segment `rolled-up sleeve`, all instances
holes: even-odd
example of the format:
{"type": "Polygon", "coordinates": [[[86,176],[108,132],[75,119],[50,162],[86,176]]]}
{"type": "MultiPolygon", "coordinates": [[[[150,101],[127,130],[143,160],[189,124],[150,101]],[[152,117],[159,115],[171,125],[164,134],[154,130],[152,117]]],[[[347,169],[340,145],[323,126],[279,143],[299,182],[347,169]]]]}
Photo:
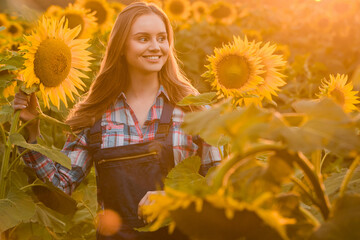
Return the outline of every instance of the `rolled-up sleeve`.
{"type": "Polygon", "coordinates": [[[66,193],[70,195],[74,190],[80,183],[89,172],[92,166],[92,162],[90,154],[88,154],[87,145],[87,133],[90,129],[85,129],[78,135],[75,140],[73,136],[69,136],[62,150],[63,153],[68,156],[71,160],[71,164],[72,168],[69,169],[55,162],[43,155],[39,153],[34,151],[30,151],[23,156],[24,163],[28,166],[34,169],[37,175],[41,179],[47,179],[54,184],[53,185],[57,187],[66,193]]]}

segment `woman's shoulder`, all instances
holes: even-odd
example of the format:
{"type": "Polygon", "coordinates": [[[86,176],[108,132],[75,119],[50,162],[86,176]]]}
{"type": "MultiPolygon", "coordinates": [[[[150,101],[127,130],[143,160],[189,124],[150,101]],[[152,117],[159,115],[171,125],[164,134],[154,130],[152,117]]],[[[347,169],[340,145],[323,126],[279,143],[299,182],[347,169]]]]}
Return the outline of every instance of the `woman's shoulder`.
{"type": "Polygon", "coordinates": [[[173,122],[177,122],[182,123],[184,121],[185,113],[180,107],[176,106],[175,105],[174,110],[172,116],[172,118],[173,122]]]}

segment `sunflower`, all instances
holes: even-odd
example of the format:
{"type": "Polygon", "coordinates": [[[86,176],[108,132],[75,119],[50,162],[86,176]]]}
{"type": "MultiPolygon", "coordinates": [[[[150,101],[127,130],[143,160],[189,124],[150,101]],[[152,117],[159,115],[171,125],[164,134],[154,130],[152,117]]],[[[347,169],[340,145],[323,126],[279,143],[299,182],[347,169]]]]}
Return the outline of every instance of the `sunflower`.
{"type": "Polygon", "coordinates": [[[9,35],[14,38],[22,36],[24,30],[23,28],[19,23],[15,22],[11,21],[13,22],[9,22],[6,26],[5,32],[8,36],[9,35]]]}
{"type": "Polygon", "coordinates": [[[262,41],[262,35],[260,31],[253,29],[248,29],[244,28],[243,30],[242,28],[242,33],[243,31],[244,35],[246,35],[249,40],[262,41]]]}
{"type": "Polygon", "coordinates": [[[92,12],[96,12],[95,13],[96,22],[101,30],[106,31],[110,29],[112,25],[114,18],[114,11],[106,0],[77,0],[75,3],[86,9],[88,9],[92,12]]]}
{"type": "Polygon", "coordinates": [[[206,66],[209,70],[202,75],[206,80],[210,82],[213,88],[218,91],[218,95],[228,97],[232,97],[240,104],[239,99],[240,100],[247,96],[256,89],[258,85],[263,83],[264,81],[260,74],[264,73],[263,68],[256,44],[253,42],[249,42],[245,36],[244,41],[238,37],[234,37],[234,42],[223,46],[222,48],[215,48],[214,55],[207,57],[210,64],[206,66]]]}
{"type": "Polygon", "coordinates": [[[64,9],[59,6],[55,5],[52,5],[48,7],[44,15],[48,17],[53,17],[51,16],[58,17],[63,10],[64,9]]]}
{"type": "Polygon", "coordinates": [[[284,44],[277,44],[277,47],[274,53],[277,54],[282,55],[284,59],[284,60],[288,60],[291,55],[291,52],[289,46],[284,44]]]}
{"type": "Polygon", "coordinates": [[[163,6],[163,4],[161,0],[141,0],[144,2],[149,3],[153,3],[159,7],[162,8],[163,6]]]}
{"type": "Polygon", "coordinates": [[[62,12],[59,15],[59,20],[63,17],[65,17],[68,23],[68,28],[72,29],[79,25],[81,26],[81,30],[77,38],[90,38],[92,35],[96,30],[97,25],[96,21],[95,14],[93,11],[91,14],[89,9],[85,9],[78,5],[75,5],[69,4],[67,8],[62,12]]]}
{"type": "Polygon", "coordinates": [[[165,11],[168,15],[171,20],[184,20],[188,18],[190,13],[190,1],[188,0],[165,0],[164,5],[165,11]]]}
{"type": "Polygon", "coordinates": [[[234,5],[228,2],[223,1],[219,1],[212,4],[211,5],[209,11],[208,21],[211,23],[218,23],[228,25],[233,23],[237,16],[236,9],[234,5]]]}
{"type": "Polygon", "coordinates": [[[345,112],[351,112],[359,109],[354,105],[360,103],[358,95],[358,91],[353,91],[353,86],[352,82],[346,83],[348,79],[348,76],[344,74],[343,75],[337,74],[336,77],[334,75],[330,75],[330,80],[324,79],[320,88],[320,92],[317,97],[321,97],[326,96],[331,98],[337,103],[342,106],[345,112]]]}
{"type": "Polygon", "coordinates": [[[120,13],[120,12],[127,6],[119,2],[113,1],[115,2],[110,2],[109,4],[112,9],[113,9],[116,14],[120,13]]]}
{"type": "Polygon", "coordinates": [[[191,9],[194,17],[197,22],[199,22],[203,20],[208,14],[208,4],[206,2],[200,1],[194,1],[191,6],[191,9]]]}
{"type": "Polygon", "coordinates": [[[28,43],[20,47],[20,49],[26,51],[24,58],[26,59],[24,64],[25,69],[21,71],[26,87],[30,87],[36,84],[38,84],[45,106],[49,108],[49,98],[54,105],[59,109],[60,103],[59,98],[67,106],[66,95],[71,101],[75,100],[73,94],[79,95],[76,88],[82,90],[85,85],[79,77],[88,78],[85,74],[77,70],[90,71],[89,67],[91,58],[89,51],[84,50],[90,46],[87,39],[74,39],[80,32],[80,25],[70,30],[64,17],[59,21],[53,18],[49,18],[43,17],[38,26],[31,35],[25,37],[28,43]]]}
{"type": "MultiPolygon", "coordinates": [[[[153,222],[149,229],[150,231],[154,231],[160,228],[163,223],[171,217],[171,211],[188,208],[191,204],[195,205],[196,212],[201,212],[203,203],[202,199],[194,195],[193,195],[173,189],[169,187],[165,187],[165,194],[155,194],[151,195],[149,200],[153,203],[149,205],[143,205],[142,209],[144,216],[147,216],[147,222],[153,222]]],[[[176,225],[174,221],[171,221],[169,227],[170,234],[174,229],[176,225]]]]}
{"type": "Polygon", "coordinates": [[[14,80],[11,84],[4,88],[3,92],[3,96],[6,98],[11,97],[9,96],[14,96],[15,94],[15,87],[17,86],[17,82],[15,81],[14,80]]]}
{"type": "Polygon", "coordinates": [[[261,99],[264,97],[270,101],[272,101],[272,95],[277,96],[276,92],[280,90],[279,87],[283,86],[287,83],[282,79],[286,76],[278,72],[285,67],[286,62],[283,59],[281,55],[274,54],[276,49],[276,45],[270,45],[270,43],[266,43],[264,46],[260,47],[260,44],[258,44],[259,48],[258,52],[261,58],[261,63],[264,67],[265,72],[261,75],[265,81],[263,83],[259,84],[254,94],[261,97],[259,98],[261,99]]]}
{"type": "Polygon", "coordinates": [[[0,26],[7,26],[9,21],[8,20],[7,15],[2,13],[0,13],[0,26]]]}

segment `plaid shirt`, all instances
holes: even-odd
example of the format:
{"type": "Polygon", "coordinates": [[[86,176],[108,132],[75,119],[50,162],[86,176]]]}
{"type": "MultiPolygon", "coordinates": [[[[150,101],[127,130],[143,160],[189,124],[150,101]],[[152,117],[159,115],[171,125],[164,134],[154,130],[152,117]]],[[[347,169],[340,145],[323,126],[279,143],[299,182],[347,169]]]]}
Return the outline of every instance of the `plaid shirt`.
{"type": "MultiPolygon", "coordinates": [[[[109,107],[109,109],[103,114],[101,123],[102,129],[102,143],[101,148],[105,148],[121,146],[154,140],[160,118],[163,109],[164,97],[170,99],[161,85],[154,103],[150,109],[147,118],[142,127],[139,124],[133,111],[127,103],[124,93],[121,93],[116,103],[109,107]]],[[[62,151],[71,159],[72,169],[70,170],[51,160],[39,153],[31,151],[23,156],[24,163],[35,170],[38,177],[42,179],[47,178],[57,187],[70,195],[78,185],[90,171],[92,164],[91,156],[87,150],[88,140],[87,138],[90,128],[85,128],[78,136],[76,140],[69,137],[66,142],[62,151]]],[[[184,118],[184,113],[180,108],[175,107],[172,117],[173,137],[173,149],[175,165],[184,159],[193,155],[197,152],[198,146],[194,143],[191,135],[186,135],[181,128],[181,124],[184,118]]],[[[202,149],[202,164],[207,165],[213,165],[220,161],[221,157],[218,148],[216,148],[204,143],[202,149]]]]}

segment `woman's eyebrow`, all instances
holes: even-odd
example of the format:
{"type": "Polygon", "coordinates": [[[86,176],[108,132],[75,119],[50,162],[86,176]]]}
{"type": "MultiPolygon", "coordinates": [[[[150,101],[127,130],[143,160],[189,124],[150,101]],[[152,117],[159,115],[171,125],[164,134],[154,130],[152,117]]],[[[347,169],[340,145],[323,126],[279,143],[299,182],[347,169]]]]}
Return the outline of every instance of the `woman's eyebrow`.
{"type": "MultiPolygon", "coordinates": [[[[133,36],[140,35],[152,35],[148,32],[138,32],[134,34],[133,35],[133,36]]],[[[155,35],[167,35],[167,32],[160,32],[155,35]]]]}

